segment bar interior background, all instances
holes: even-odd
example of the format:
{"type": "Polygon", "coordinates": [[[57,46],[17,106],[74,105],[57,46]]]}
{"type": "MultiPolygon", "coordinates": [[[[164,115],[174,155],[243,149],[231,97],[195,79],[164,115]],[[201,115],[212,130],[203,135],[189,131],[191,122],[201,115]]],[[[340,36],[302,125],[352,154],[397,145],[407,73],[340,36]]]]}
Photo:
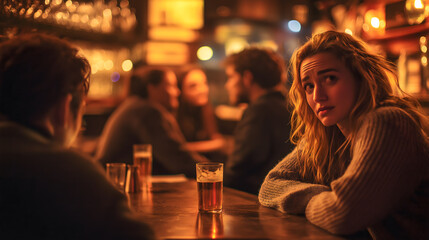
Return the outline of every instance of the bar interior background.
{"type": "MultiPolygon", "coordinates": [[[[142,61],[150,65],[167,66],[176,70],[184,64],[199,63],[207,73],[210,90],[210,101],[215,107],[229,104],[224,84],[226,79],[221,63],[226,54],[238,51],[248,45],[259,45],[276,49],[287,61],[295,49],[305,42],[311,34],[331,29],[345,32],[360,37],[370,44],[371,48],[397,64],[400,85],[407,92],[417,97],[429,115],[429,69],[428,65],[429,11],[429,0],[228,0],[97,0],[93,1],[75,0],[42,0],[30,1],[2,0],[0,8],[0,35],[5,38],[24,32],[37,31],[45,32],[66,38],[79,47],[90,62],[92,69],[92,79],[87,104],[87,110],[84,117],[87,123],[87,129],[80,136],[76,146],[89,153],[93,153],[97,140],[108,117],[125,97],[133,62],[142,61]]],[[[225,117],[222,112],[216,110],[220,131],[226,136],[231,135],[237,119],[225,117]]]]}

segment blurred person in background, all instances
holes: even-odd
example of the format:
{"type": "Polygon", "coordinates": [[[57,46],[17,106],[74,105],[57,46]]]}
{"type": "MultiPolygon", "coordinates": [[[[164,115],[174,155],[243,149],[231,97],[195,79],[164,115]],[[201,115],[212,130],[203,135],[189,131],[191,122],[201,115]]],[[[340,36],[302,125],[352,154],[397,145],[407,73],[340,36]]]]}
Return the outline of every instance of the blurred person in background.
{"type": "Polygon", "coordinates": [[[293,145],[287,140],[290,133],[290,114],[287,108],[287,103],[284,93],[286,81],[286,74],[283,58],[273,51],[268,49],[253,47],[249,47],[240,52],[228,56],[224,62],[227,79],[225,87],[228,92],[230,103],[236,105],[244,101],[249,103],[236,127],[234,134],[234,148],[232,154],[227,161],[225,171],[225,185],[231,187],[251,193],[257,194],[266,174],[273,167],[287,154],[293,149],[293,145]]]}
{"type": "Polygon", "coordinates": [[[387,61],[384,57],[370,53],[364,42],[345,33],[329,31],[314,36],[294,53],[291,66],[293,70],[294,79],[290,92],[290,99],[294,106],[291,139],[298,147],[270,171],[261,188],[259,199],[262,205],[274,208],[289,214],[304,214],[310,222],[334,234],[349,235],[368,230],[373,239],[429,239],[429,121],[419,107],[417,101],[404,94],[398,85],[395,66],[387,61]]]}
{"type": "Polygon", "coordinates": [[[131,76],[130,95],[115,111],[108,119],[102,133],[96,154],[96,158],[103,164],[114,162],[121,162],[129,164],[133,164],[133,144],[152,144],[153,154],[153,175],[176,174],[184,174],[188,177],[195,177],[195,163],[200,162],[207,162],[208,160],[195,152],[190,150],[186,145],[186,141],[173,114],[179,104],[178,99],[180,92],[177,85],[176,75],[172,70],[164,68],[154,68],[146,66],[144,70],[139,74],[136,73],[131,76]]]}
{"type": "Polygon", "coordinates": [[[179,100],[179,106],[177,112],[177,121],[186,139],[188,148],[202,154],[212,160],[223,161],[225,157],[221,151],[224,143],[222,135],[218,131],[216,119],[214,113],[213,107],[209,101],[209,88],[205,72],[196,65],[184,66],[178,74],[178,85],[181,92],[179,100]]]}
{"type": "Polygon", "coordinates": [[[0,239],[154,239],[152,230],[144,223],[137,219],[129,209],[126,197],[109,182],[100,166],[95,164],[87,157],[68,148],[75,139],[80,128],[85,104],[85,99],[89,86],[90,66],[87,60],[78,54],[78,50],[64,41],[52,36],[35,34],[21,35],[0,44],[0,206],[0,239]]]}

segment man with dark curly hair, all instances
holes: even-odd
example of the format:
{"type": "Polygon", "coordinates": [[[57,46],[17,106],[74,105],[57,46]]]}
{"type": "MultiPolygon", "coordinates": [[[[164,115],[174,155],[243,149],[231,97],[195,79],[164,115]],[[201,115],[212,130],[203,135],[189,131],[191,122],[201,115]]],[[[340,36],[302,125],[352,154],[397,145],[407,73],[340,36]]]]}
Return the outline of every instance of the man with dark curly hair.
{"type": "Polygon", "coordinates": [[[257,194],[264,178],[270,169],[288,153],[292,150],[293,146],[288,140],[290,132],[290,114],[287,108],[287,103],[284,93],[286,81],[286,73],[283,58],[273,51],[268,49],[254,47],[250,47],[228,56],[224,62],[225,69],[228,80],[225,86],[228,92],[231,104],[239,104],[247,101],[249,104],[237,126],[234,133],[234,151],[226,163],[224,185],[251,193],[257,194]]]}

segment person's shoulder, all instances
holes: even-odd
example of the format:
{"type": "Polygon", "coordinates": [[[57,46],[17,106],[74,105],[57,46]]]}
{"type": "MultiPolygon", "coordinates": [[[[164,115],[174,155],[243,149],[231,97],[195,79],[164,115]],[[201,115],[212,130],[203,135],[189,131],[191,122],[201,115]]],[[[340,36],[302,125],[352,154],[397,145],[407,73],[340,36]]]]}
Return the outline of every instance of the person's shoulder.
{"type": "Polygon", "coordinates": [[[273,93],[263,96],[256,101],[248,105],[247,111],[253,115],[257,115],[262,118],[274,118],[272,117],[281,118],[285,118],[283,117],[289,118],[290,113],[287,107],[287,103],[285,99],[281,93],[273,93]]]}
{"type": "Polygon", "coordinates": [[[68,181],[75,178],[75,181],[91,181],[95,185],[99,184],[104,181],[105,177],[104,169],[102,168],[101,164],[97,163],[94,159],[87,155],[76,150],[72,149],[59,148],[48,153],[44,154],[47,160],[43,162],[45,166],[49,166],[50,171],[49,175],[53,176],[57,176],[58,179],[65,178],[64,181],[68,181]]]}
{"type": "Polygon", "coordinates": [[[418,134],[420,126],[418,124],[418,119],[409,111],[403,108],[396,106],[382,106],[367,114],[364,119],[363,124],[370,128],[374,130],[381,131],[384,129],[387,131],[401,132],[403,134],[407,135],[411,135],[418,134]]]}
{"type": "MultiPolygon", "coordinates": [[[[16,151],[10,152],[2,157],[1,165],[8,169],[6,171],[19,173],[22,176],[30,176],[41,181],[52,179],[57,179],[54,181],[60,181],[64,178],[71,178],[76,177],[88,179],[87,176],[103,176],[103,171],[101,165],[97,165],[91,157],[74,150],[65,148],[55,144],[50,144],[39,147],[26,147],[25,151],[19,152],[16,151]]],[[[3,175],[10,175],[1,170],[3,175]]]]}
{"type": "Polygon", "coordinates": [[[397,106],[384,106],[382,107],[376,108],[376,109],[368,114],[365,119],[375,121],[373,120],[378,120],[384,122],[398,122],[399,120],[406,121],[413,121],[412,117],[409,112],[402,108],[397,106]]]}
{"type": "Polygon", "coordinates": [[[376,108],[373,112],[377,114],[382,114],[397,113],[395,114],[402,113],[406,113],[406,111],[402,108],[401,107],[392,105],[393,106],[383,106],[376,108]]]}
{"type": "Polygon", "coordinates": [[[274,91],[276,92],[270,92],[260,97],[254,102],[249,106],[255,108],[257,109],[269,111],[273,109],[286,109],[287,103],[285,96],[280,92],[274,91]]]}
{"type": "Polygon", "coordinates": [[[46,149],[38,155],[39,160],[43,156],[48,164],[59,165],[63,166],[66,168],[73,168],[80,171],[83,169],[96,169],[95,160],[90,157],[90,156],[73,149],[71,149],[60,147],[53,147],[50,149],[46,149]]]}
{"type": "Polygon", "coordinates": [[[77,150],[72,148],[71,149],[67,148],[63,148],[61,147],[52,153],[55,155],[57,155],[62,157],[65,159],[69,159],[74,161],[72,162],[81,161],[87,163],[88,163],[92,162],[92,158],[88,155],[77,150]]]}

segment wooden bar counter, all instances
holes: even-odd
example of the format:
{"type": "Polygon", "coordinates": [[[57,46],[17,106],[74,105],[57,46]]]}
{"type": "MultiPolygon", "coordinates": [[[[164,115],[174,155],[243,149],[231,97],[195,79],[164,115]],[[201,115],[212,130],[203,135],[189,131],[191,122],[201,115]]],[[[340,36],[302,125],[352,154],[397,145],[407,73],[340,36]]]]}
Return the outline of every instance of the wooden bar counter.
{"type": "Polygon", "coordinates": [[[176,182],[154,182],[150,192],[128,193],[130,204],[132,208],[142,215],[143,220],[151,225],[160,239],[318,239],[331,240],[345,239],[333,235],[309,223],[304,217],[284,214],[276,210],[261,206],[258,202],[257,196],[225,187],[223,193],[223,212],[219,214],[203,213],[198,213],[197,185],[195,181],[191,180],[176,182]]]}

